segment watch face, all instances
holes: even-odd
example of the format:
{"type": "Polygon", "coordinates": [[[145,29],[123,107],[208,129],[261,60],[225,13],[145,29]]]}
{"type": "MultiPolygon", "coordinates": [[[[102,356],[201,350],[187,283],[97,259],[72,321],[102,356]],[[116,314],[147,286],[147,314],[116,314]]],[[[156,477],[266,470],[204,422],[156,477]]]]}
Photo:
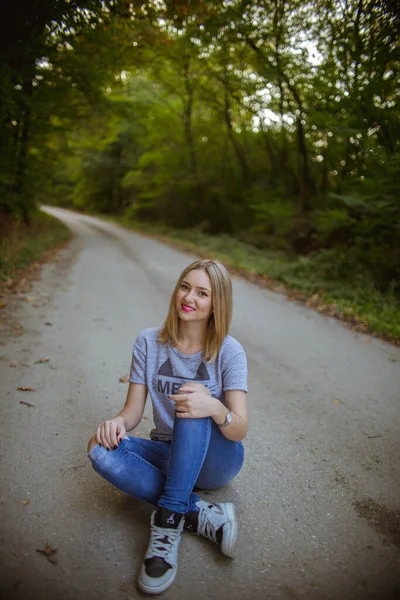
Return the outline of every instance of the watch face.
{"type": "Polygon", "coordinates": [[[232,413],[230,410],[227,414],[226,419],[227,424],[230,424],[232,421],[232,413]]]}

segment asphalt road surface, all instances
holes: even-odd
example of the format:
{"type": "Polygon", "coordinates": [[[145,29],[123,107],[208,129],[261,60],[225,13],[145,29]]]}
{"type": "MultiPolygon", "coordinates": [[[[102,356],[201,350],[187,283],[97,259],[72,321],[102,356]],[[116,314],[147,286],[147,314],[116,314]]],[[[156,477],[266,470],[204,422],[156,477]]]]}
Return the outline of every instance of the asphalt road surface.
{"type": "MultiPolygon", "coordinates": [[[[231,561],[211,542],[185,533],[180,547],[179,570],[175,585],[162,595],[164,599],[389,600],[400,599],[400,437],[399,433],[400,349],[367,336],[350,331],[339,322],[311,311],[283,296],[234,277],[234,316],[231,333],[241,341],[248,355],[250,428],[245,442],[246,460],[243,470],[232,484],[205,497],[235,502],[240,522],[237,556],[231,561]]],[[[86,442],[99,422],[114,415],[124,403],[127,385],[118,379],[128,373],[133,339],[142,329],[160,324],[165,316],[170,294],[179,273],[194,257],[106,222],[59,209],[46,209],[70,226],[76,237],[45,266],[30,290],[14,295],[5,309],[0,335],[1,428],[0,437],[0,597],[12,600],[108,600],[146,597],[135,587],[147,541],[151,508],[115,490],[94,472],[86,455],[86,442]],[[35,388],[32,392],[16,390],[22,386],[35,388]]],[[[146,437],[152,426],[150,405],[136,434],[146,437]]]]}

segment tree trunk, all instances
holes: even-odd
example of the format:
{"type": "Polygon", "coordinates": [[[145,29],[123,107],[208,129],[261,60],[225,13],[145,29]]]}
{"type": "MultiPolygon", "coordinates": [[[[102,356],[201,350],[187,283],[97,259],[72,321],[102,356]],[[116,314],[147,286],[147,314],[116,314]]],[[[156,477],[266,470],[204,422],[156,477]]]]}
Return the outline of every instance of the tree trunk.
{"type": "Polygon", "coordinates": [[[270,160],[271,167],[270,180],[271,185],[276,185],[277,183],[280,169],[279,164],[279,160],[277,154],[274,149],[270,139],[267,131],[265,131],[261,123],[261,129],[263,137],[264,145],[268,156],[270,160]]]}
{"type": "MultiPolygon", "coordinates": [[[[187,54],[184,59],[183,68],[184,82],[185,92],[183,100],[183,117],[185,137],[189,152],[190,162],[190,169],[193,177],[197,200],[196,204],[201,206],[203,199],[203,190],[199,181],[197,157],[193,138],[192,125],[192,120],[194,91],[191,79],[190,64],[190,58],[187,54]]],[[[196,210],[197,206],[192,207],[196,210]]]]}
{"type": "Polygon", "coordinates": [[[26,107],[22,117],[22,123],[20,139],[19,139],[17,160],[13,187],[13,191],[17,199],[17,203],[20,209],[24,222],[29,224],[29,208],[26,200],[23,196],[24,186],[24,182],[26,171],[26,161],[28,150],[28,145],[30,126],[30,121],[31,111],[30,107],[26,107]]]}
{"type": "Polygon", "coordinates": [[[32,77],[26,77],[22,88],[23,100],[20,115],[20,120],[18,124],[18,134],[15,138],[16,143],[15,152],[16,157],[15,170],[13,176],[12,191],[16,198],[16,202],[18,206],[24,222],[29,223],[30,217],[29,204],[28,200],[24,195],[24,186],[26,174],[26,167],[28,152],[29,137],[31,124],[31,109],[32,85],[32,77]]]}
{"type": "Polygon", "coordinates": [[[301,164],[301,188],[302,210],[303,214],[310,210],[310,197],[314,189],[314,184],[312,180],[310,172],[309,159],[305,138],[304,130],[302,122],[302,116],[300,115],[297,120],[298,151],[301,157],[300,166],[301,164]]]}
{"type": "Polygon", "coordinates": [[[227,128],[228,135],[242,171],[243,177],[247,183],[250,179],[250,172],[246,158],[244,153],[240,145],[236,139],[233,130],[231,115],[231,106],[227,86],[225,83],[224,88],[224,117],[227,128]]]}
{"type": "Polygon", "coordinates": [[[197,174],[197,159],[193,141],[192,128],[193,91],[193,88],[190,79],[190,60],[187,55],[184,60],[184,78],[185,94],[183,104],[183,113],[185,137],[188,146],[190,158],[190,163],[193,174],[197,174]]]}

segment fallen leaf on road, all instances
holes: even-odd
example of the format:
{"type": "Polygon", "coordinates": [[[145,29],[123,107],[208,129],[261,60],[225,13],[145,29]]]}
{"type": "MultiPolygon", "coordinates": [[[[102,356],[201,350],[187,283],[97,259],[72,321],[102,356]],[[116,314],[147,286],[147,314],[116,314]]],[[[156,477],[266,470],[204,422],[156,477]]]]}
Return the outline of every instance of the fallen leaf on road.
{"type": "Polygon", "coordinates": [[[26,298],[27,301],[30,302],[34,302],[36,300],[35,296],[29,296],[29,294],[26,298]]]}
{"type": "Polygon", "coordinates": [[[38,364],[50,362],[48,361],[51,359],[47,358],[42,358],[38,360],[33,364],[38,364]]]}
{"type": "Polygon", "coordinates": [[[82,379],[77,379],[76,381],[80,383],[84,382],[83,381],[82,379]]]}
{"type": "Polygon", "coordinates": [[[21,505],[25,505],[24,506],[29,504],[30,503],[30,499],[28,498],[25,499],[20,502],[21,505]]]}
{"type": "Polygon", "coordinates": [[[27,391],[31,392],[36,391],[35,389],[30,386],[21,386],[17,388],[18,390],[23,391],[27,391]]]}
{"type": "Polygon", "coordinates": [[[124,375],[119,378],[119,382],[123,383],[127,383],[129,381],[129,377],[128,375],[124,375]]]}
{"type": "Polygon", "coordinates": [[[2,301],[0,301],[0,309],[2,309],[6,307],[7,305],[8,304],[2,301]]]}
{"type": "Polygon", "coordinates": [[[371,342],[371,340],[369,339],[365,340],[362,342],[365,344],[370,344],[371,342]]]}
{"type": "Polygon", "coordinates": [[[52,326],[52,323],[50,322],[45,322],[44,324],[47,326],[52,326]]]}
{"type": "Polygon", "coordinates": [[[21,400],[20,403],[21,404],[25,405],[29,407],[33,407],[36,408],[36,406],[28,402],[24,401],[21,400]]]}
{"type": "Polygon", "coordinates": [[[10,367],[14,367],[13,368],[18,366],[19,364],[19,362],[15,360],[14,360],[10,362],[9,365],[10,367]]]}
{"type": "Polygon", "coordinates": [[[337,404],[340,404],[342,402],[338,399],[334,399],[333,402],[337,404]]]}
{"type": "Polygon", "coordinates": [[[51,558],[53,557],[51,556],[57,552],[57,548],[52,547],[50,544],[46,543],[46,546],[42,549],[36,549],[37,552],[40,553],[44,554],[47,558],[52,564],[57,564],[57,562],[55,558],[51,558]]]}
{"type": "Polygon", "coordinates": [[[148,417],[147,416],[143,416],[143,419],[148,420],[148,417]]]}

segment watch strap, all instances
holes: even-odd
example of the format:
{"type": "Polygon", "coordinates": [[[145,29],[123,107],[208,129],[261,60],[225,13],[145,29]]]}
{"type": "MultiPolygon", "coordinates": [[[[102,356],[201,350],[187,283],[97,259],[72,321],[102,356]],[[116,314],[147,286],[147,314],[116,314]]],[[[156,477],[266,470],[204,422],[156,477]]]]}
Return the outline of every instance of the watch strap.
{"type": "Polygon", "coordinates": [[[221,424],[217,424],[217,425],[220,429],[225,427],[231,423],[232,421],[232,411],[230,410],[229,409],[226,415],[225,422],[221,424]]]}

